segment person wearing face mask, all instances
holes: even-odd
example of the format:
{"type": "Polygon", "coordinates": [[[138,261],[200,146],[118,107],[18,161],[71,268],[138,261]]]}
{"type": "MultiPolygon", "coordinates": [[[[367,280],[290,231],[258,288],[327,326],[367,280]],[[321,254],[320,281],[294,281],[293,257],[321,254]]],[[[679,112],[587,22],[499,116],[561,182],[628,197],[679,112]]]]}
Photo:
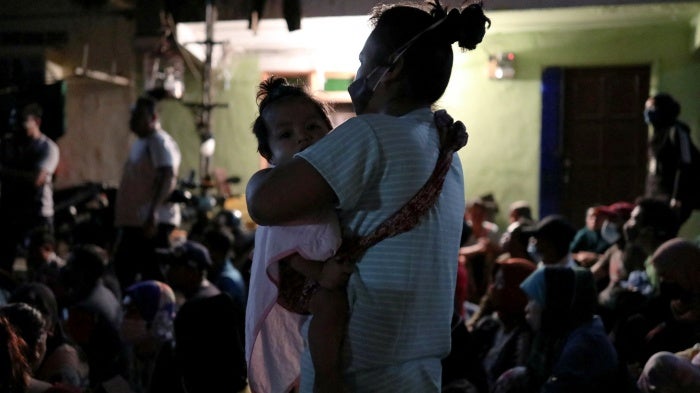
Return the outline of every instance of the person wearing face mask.
{"type": "MultiPolygon", "coordinates": [[[[176,300],[173,290],[165,283],[153,280],[138,282],[126,289],[122,302],[124,313],[120,330],[121,337],[129,348],[128,359],[127,379],[131,388],[135,393],[146,392],[150,386],[151,376],[161,349],[165,346],[173,347],[174,341],[173,323],[176,311],[176,300]]],[[[168,352],[172,348],[165,348],[164,353],[168,352]]]]}
{"type": "Polygon", "coordinates": [[[598,300],[601,307],[599,311],[607,327],[611,326],[615,318],[619,316],[616,301],[616,296],[621,291],[620,283],[628,279],[629,273],[633,270],[642,268],[646,254],[635,242],[628,242],[623,232],[623,226],[630,217],[635,205],[624,201],[620,201],[600,208],[605,212],[606,218],[601,227],[601,236],[611,245],[599,259],[590,268],[596,281],[597,287],[599,291],[598,300]]]}
{"type": "Polygon", "coordinates": [[[677,119],[681,111],[681,106],[672,96],[666,93],[660,93],[646,99],[644,110],[644,117],[647,124],[653,129],[648,146],[648,170],[645,189],[645,196],[664,198],[672,206],[678,215],[681,226],[688,219],[694,209],[700,208],[700,152],[692,141],[689,126],[677,119]]]}
{"type": "MultiPolygon", "coordinates": [[[[284,163],[257,173],[251,179],[246,189],[247,205],[251,216],[259,225],[283,225],[316,223],[329,211],[337,211],[344,238],[366,236],[409,201],[427,182],[435,168],[442,145],[430,107],[444,94],[452,69],[452,42],[473,50],[482,39],[489,21],[478,3],[448,12],[437,2],[428,11],[422,1],[414,6],[402,5],[378,8],[372,18],[375,26],[360,54],[361,65],[349,90],[357,116],[337,127],[325,137],[284,163]]],[[[453,154],[437,201],[411,230],[384,240],[371,247],[358,258],[346,289],[350,313],[342,351],[343,387],[349,391],[395,392],[400,391],[440,392],[441,388],[441,359],[449,353],[458,252],[465,202],[463,173],[458,156],[453,154]]],[[[302,358],[301,392],[311,392],[314,376],[310,357],[307,350],[302,358]]]]}
{"type": "Polygon", "coordinates": [[[569,247],[576,233],[575,229],[570,223],[566,217],[557,214],[553,214],[543,218],[534,225],[527,226],[523,227],[522,232],[523,236],[527,236],[531,238],[527,250],[533,261],[537,263],[539,267],[546,266],[559,266],[576,267],[578,266],[573,257],[569,247]]]}

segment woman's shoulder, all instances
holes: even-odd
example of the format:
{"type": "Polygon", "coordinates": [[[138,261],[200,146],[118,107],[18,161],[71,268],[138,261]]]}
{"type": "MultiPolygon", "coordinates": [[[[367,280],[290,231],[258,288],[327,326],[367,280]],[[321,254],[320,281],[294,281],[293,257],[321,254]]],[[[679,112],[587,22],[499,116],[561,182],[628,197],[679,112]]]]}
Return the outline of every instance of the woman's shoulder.
{"type": "Polygon", "coordinates": [[[67,342],[60,345],[49,354],[47,354],[45,359],[37,373],[38,376],[47,380],[56,380],[59,375],[58,379],[64,381],[75,377],[82,378],[87,378],[88,374],[88,365],[85,356],[76,345],[67,342]]]}

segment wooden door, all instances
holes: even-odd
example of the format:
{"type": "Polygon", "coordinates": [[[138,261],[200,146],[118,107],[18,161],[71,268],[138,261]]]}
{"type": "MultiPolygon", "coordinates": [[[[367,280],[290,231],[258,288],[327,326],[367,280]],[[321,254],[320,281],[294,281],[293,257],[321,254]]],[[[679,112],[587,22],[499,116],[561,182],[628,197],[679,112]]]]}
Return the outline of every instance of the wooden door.
{"type": "Polygon", "coordinates": [[[622,200],[631,202],[643,193],[647,159],[647,129],[643,117],[644,103],[649,94],[649,66],[629,66],[625,67],[569,68],[563,69],[561,121],[561,181],[560,210],[578,227],[583,226],[586,208],[598,204],[608,204],[622,200]]]}

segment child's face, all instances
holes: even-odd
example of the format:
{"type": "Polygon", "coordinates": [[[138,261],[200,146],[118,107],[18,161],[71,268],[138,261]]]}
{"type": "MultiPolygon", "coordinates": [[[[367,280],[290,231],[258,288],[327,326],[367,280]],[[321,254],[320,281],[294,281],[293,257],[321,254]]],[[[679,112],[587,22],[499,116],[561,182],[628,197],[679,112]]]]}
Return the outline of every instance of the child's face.
{"type": "Polygon", "coordinates": [[[312,103],[301,97],[290,97],[272,105],[265,110],[262,116],[269,131],[269,143],[271,154],[270,162],[275,165],[279,165],[291,159],[293,155],[305,149],[327,134],[330,130],[323,117],[312,103]]]}

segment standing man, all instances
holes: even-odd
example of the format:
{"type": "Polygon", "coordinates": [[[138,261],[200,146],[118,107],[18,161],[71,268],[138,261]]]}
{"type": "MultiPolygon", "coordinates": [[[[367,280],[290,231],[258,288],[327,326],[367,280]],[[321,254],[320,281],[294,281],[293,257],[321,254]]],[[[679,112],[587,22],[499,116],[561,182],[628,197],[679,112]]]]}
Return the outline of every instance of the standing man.
{"type": "Polygon", "coordinates": [[[697,173],[700,157],[700,153],[692,142],[689,126],[677,119],[681,111],[681,106],[670,94],[660,93],[649,98],[645,103],[644,114],[645,120],[653,131],[649,143],[648,173],[646,183],[646,196],[665,199],[677,213],[681,225],[688,219],[694,209],[700,207],[700,180],[697,173]]]}
{"type": "Polygon", "coordinates": [[[11,275],[18,248],[22,244],[33,229],[45,228],[52,232],[54,212],[52,179],[59,160],[59,147],[41,131],[42,107],[35,103],[30,103],[22,108],[20,115],[20,123],[15,133],[7,140],[3,141],[0,171],[0,180],[2,187],[0,194],[0,223],[3,229],[0,238],[0,269],[11,275]]]}
{"type": "Polygon", "coordinates": [[[149,279],[164,280],[155,255],[155,248],[169,248],[169,235],[181,222],[179,206],[168,201],[168,197],[174,189],[181,160],[180,150],[175,140],[161,128],[156,110],[156,101],[149,97],[140,97],[131,111],[130,129],[138,138],[132,145],[123,172],[116,198],[115,213],[115,225],[119,230],[114,259],[115,271],[123,290],[138,280],[149,279]]]}

